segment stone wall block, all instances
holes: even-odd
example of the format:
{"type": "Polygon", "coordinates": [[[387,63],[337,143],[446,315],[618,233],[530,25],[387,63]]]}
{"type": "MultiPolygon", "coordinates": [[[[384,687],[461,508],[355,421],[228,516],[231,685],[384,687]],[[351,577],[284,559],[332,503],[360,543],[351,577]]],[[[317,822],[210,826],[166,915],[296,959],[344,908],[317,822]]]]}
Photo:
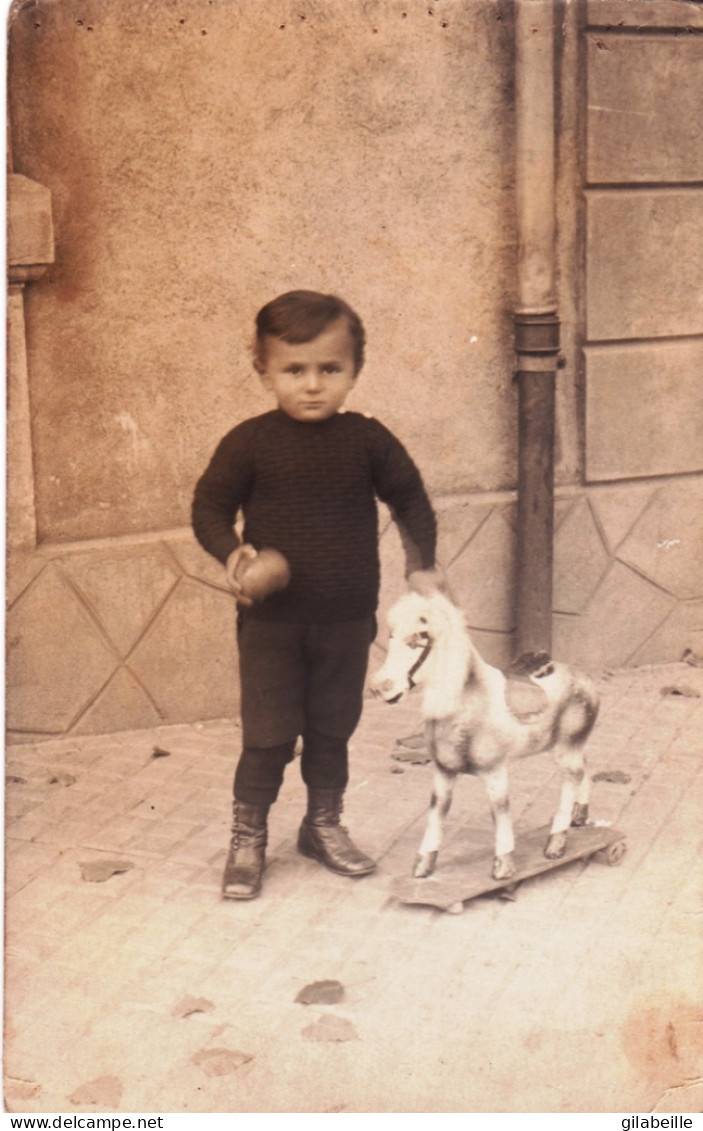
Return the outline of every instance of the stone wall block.
{"type": "Polygon", "coordinates": [[[149,693],[165,723],[188,722],[204,719],[236,716],[238,709],[238,662],[236,644],[236,603],[232,595],[218,592],[211,587],[183,578],[177,585],[140,642],[130,656],[129,667],[149,693]]]}
{"type": "Polygon", "coordinates": [[[69,575],[85,597],[120,654],[123,658],[136,643],[154,614],[180,576],[179,568],[168,551],[160,546],[142,546],[116,547],[100,552],[87,552],[64,557],[63,570],[69,575]]]}
{"type": "Polygon", "coordinates": [[[65,732],[117,667],[118,658],[88,610],[54,564],[50,564],[25,591],[8,613],[7,622],[8,659],[7,664],[7,723],[9,731],[14,729],[58,734],[65,732]]]}
{"type": "Polygon", "coordinates": [[[690,339],[676,342],[617,345],[586,348],[587,389],[586,396],[586,474],[593,481],[700,471],[703,466],[703,339],[690,339]]]}
{"type": "Polygon", "coordinates": [[[659,489],[625,541],[618,550],[618,558],[639,571],[663,589],[681,599],[693,599],[701,596],[703,589],[703,478],[664,485],[659,489]]]}
{"type": "Polygon", "coordinates": [[[516,548],[515,533],[497,509],[493,509],[488,518],[447,571],[447,578],[454,598],[464,611],[469,627],[500,632],[511,632],[514,627],[514,610],[513,606],[516,548]]]}
{"type": "Polygon", "coordinates": [[[584,496],[573,506],[556,531],[554,549],[553,610],[563,613],[579,613],[583,611],[610,563],[610,557],[604,545],[588,502],[584,496]]]}
{"type": "Polygon", "coordinates": [[[700,334],[703,330],[703,256],[699,253],[703,242],[703,190],[684,190],[672,189],[653,191],[620,189],[616,191],[592,191],[587,196],[587,334],[590,341],[700,334]]]}
{"type": "Polygon", "coordinates": [[[663,28],[685,29],[690,28],[703,30],[703,12],[698,4],[686,2],[686,0],[587,0],[587,20],[589,25],[607,29],[618,28],[625,28],[637,30],[663,28]]]}
{"type": "MultiPolygon", "coordinates": [[[[592,33],[588,38],[588,150],[587,175],[590,183],[649,182],[670,183],[700,180],[703,161],[703,118],[701,114],[701,91],[703,87],[703,39],[699,36],[662,37],[652,36],[628,37],[609,36],[606,43],[602,34],[592,33]]],[[[638,9],[648,6],[640,3],[638,9]]]]}

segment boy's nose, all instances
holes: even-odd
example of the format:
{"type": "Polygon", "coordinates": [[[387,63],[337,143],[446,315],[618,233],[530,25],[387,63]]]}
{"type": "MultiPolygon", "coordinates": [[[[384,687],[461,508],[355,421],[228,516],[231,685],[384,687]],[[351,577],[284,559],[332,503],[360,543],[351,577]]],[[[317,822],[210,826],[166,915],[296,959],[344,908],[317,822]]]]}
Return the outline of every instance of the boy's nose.
{"type": "Polygon", "coordinates": [[[306,386],[308,390],[315,390],[319,389],[321,385],[320,376],[315,369],[310,369],[307,375],[306,386]]]}

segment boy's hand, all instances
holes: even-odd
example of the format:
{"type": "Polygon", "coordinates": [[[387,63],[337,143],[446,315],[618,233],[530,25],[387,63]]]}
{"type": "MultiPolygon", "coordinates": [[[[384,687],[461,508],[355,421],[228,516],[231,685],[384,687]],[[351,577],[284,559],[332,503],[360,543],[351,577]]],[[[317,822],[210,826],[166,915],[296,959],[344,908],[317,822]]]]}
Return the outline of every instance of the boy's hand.
{"type": "Polygon", "coordinates": [[[409,587],[415,592],[424,597],[429,597],[438,592],[446,592],[446,584],[442,573],[437,569],[429,570],[415,570],[408,575],[407,580],[409,587]]]}
{"type": "Polygon", "coordinates": [[[241,582],[236,576],[243,559],[252,560],[259,555],[254,547],[245,543],[240,546],[229,555],[225,564],[225,571],[228,582],[236,598],[237,603],[245,607],[249,607],[254,603],[251,599],[243,595],[241,582]]]}

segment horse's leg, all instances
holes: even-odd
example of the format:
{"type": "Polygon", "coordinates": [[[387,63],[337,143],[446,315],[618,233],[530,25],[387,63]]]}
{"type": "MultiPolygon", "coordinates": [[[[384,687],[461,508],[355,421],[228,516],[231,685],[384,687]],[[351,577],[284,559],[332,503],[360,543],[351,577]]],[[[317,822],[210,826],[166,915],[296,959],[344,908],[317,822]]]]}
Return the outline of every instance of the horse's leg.
{"type": "Polygon", "coordinates": [[[495,856],[492,874],[495,879],[508,879],[515,873],[514,850],[514,835],[509,806],[507,766],[505,764],[489,772],[481,775],[486,789],[491,808],[495,832],[495,856]]]}
{"type": "Polygon", "coordinates": [[[442,840],[442,823],[449,811],[451,805],[456,773],[450,773],[436,765],[433,780],[433,788],[426,829],[413,869],[414,878],[423,878],[429,876],[434,870],[438,853],[442,840]]]}
{"type": "Polygon", "coordinates": [[[559,859],[564,853],[566,847],[568,828],[572,825],[585,824],[587,819],[590,782],[586,769],[582,750],[574,747],[557,755],[557,760],[562,772],[562,785],[559,805],[552,822],[549,839],[545,851],[545,856],[550,859],[559,859]]]}
{"type": "Polygon", "coordinates": [[[572,812],[571,825],[580,827],[585,826],[588,822],[591,780],[585,758],[582,758],[583,774],[580,783],[577,788],[576,797],[572,812]]]}

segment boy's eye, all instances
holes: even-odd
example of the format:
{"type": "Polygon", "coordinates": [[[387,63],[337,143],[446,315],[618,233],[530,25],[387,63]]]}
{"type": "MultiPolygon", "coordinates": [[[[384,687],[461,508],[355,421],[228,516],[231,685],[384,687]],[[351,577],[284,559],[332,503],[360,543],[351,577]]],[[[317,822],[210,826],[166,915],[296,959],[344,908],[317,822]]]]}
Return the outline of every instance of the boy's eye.
{"type": "Polygon", "coordinates": [[[336,364],[329,363],[331,364],[323,365],[322,369],[323,373],[332,374],[340,372],[340,367],[336,364]]]}

